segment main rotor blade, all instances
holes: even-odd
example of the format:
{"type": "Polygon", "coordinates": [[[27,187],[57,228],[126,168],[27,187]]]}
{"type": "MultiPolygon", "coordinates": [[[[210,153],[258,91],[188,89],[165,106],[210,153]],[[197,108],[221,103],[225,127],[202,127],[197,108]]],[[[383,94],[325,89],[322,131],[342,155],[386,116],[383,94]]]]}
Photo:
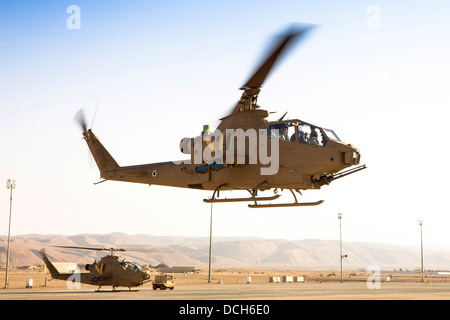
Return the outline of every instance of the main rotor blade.
{"type": "Polygon", "coordinates": [[[245,84],[240,88],[241,90],[250,89],[257,89],[261,87],[267,76],[275,64],[286,51],[287,48],[292,44],[294,40],[304,37],[306,33],[314,27],[314,25],[304,25],[302,24],[298,25],[296,24],[291,26],[289,30],[277,37],[277,43],[270,52],[271,52],[264,61],[245,84]]]}
{"type": "Polygon", "coordinates": [[[134,251],[153,252],[161,252],[163,251],[156,250],[136,249],[132,249],[112,248],[98,248],[88,247],[70,246],[52,246],[55,247],[63,248],[74,249],[88,250],[99,251],[134,251]]]}
{"type": "MultiPolygon", "coordinates": [[[[70,246],[52,246],[55,247],[62,248],[75,249],[86,250],[103,251],[108,251],[111,249],[105,248],[96,248],[88,247],[70,246]]],[[[116,251],[121,251],[124,249],[113,249],[116,251]]]]}

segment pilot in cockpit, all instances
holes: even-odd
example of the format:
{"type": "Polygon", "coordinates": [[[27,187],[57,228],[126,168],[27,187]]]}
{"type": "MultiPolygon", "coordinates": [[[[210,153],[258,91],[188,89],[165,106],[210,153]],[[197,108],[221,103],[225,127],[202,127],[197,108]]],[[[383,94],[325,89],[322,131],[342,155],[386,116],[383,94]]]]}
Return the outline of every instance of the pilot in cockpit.
{"type": "Polygon", "coordinates": [[[289,141],[288,132],[288,128],[286,124],[281,124],[280,127],[280,137],[279,137],[281,141],[289,141]]]}
{"type": "Polygon", "coordinates": [[[311,131],[309,143],[315,145],[319,145],[318,139],[318,135],[315,128],[312,128],[311,131]]]}

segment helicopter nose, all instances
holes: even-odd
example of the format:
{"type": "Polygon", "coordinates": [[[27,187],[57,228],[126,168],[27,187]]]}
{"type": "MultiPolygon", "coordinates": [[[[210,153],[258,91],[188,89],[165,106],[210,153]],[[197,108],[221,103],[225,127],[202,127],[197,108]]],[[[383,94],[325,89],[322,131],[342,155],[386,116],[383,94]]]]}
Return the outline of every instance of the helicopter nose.
{"type": "Polygon", "coordinates": [[[361,155],[358,149],[351,145],[348,145],[349,148],[350,146],[350,150],[346,150],[344,153],[344,159],[345,164],[356,165],[360,163],[360,159],[361,155]]]}
{"type": "Polygon", "coordinates": [[[352,147],[354,148],[353,155],[352,163],[355,165],[358,165],[360,162],[361,155],[358,148],[352,147]]]}

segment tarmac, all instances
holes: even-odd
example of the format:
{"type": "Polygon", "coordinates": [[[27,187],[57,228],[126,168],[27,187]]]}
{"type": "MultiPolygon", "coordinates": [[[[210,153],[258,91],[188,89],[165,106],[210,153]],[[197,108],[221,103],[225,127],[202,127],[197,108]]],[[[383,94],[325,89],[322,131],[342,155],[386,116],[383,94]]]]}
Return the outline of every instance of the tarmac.
{"type": "Polygon", "coordinates": [[[316,283],[277,283],[255,284],[220,284],[182,285],[176,286],[174,290],[154,290],[150,287],[142,287],[137,291],[124,290],[115,292],[109,291],[107,287],[101,292],[96,292],[96,287],[84,287],[80,289],[54,288],[8,289],[0,289],[0,300],[181,300],[289,300],[450,300],[450,283],[424,283],[416,282],[380,283],[378,288],[371,286],[364,282],[338,282],[316,283]]]}

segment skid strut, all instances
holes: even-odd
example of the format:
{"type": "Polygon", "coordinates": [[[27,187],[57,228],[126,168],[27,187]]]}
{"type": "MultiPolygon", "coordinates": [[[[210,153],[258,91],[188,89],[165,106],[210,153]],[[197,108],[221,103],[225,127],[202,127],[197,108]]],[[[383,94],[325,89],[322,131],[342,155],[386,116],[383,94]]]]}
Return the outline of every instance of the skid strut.
{"type": "Polygon", "coordinates": [[[255,204],[249,204],[248,207],[251,208],[264,208],[283,207],[288,207],[307,206],[315,206],[320,204],[324,202],[324,200],[320,200],[315,202],[311,202],[299,203],[295,194],[292,189],[289,189],[293,196],[296,202],[292,203],[266,204],[257,204],[255,200],[255,204]]]}

